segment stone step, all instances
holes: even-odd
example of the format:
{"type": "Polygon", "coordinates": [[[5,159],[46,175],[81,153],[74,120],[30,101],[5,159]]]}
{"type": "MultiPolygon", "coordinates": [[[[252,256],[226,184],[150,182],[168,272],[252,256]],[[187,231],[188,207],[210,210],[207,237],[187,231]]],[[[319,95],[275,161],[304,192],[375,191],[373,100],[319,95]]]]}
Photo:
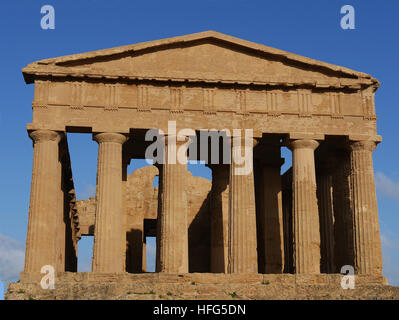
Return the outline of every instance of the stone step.
{"type": "Polygon", "coordinates": [[[205,300],[254,299],[258,300],[295,299],[399,299],[399,287],[390,286],[385,284],[385,279],[381,276],[355,276],[355,289],[345,290],[340,286],[342,275],[298,275],[282,274],[278,275],[244,274],[186,274],[182,275],[172,274],[109,274],[87,273],[58,273],[55,283],[55,289],[41,289],[40,280],[43,275],[22,273],[21,282],[9,284],[5,299],[54,299],[71,300],[82,299],[87,300],[110,299],[122,300],[201,299],[205,300]]]}

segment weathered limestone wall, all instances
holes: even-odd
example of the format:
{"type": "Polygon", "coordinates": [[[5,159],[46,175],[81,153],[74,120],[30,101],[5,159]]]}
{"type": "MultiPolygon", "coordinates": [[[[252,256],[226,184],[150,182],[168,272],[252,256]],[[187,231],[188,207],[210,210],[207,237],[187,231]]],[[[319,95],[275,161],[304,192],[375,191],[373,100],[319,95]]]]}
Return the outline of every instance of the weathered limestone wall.
{"type": "Polygon", "coordinates": [[[84,236],[94,235],[95,215],[95,197],[90,197],[89,199],[85,200],[78,200],[76,203],[79,219],[79,224],[81,235],[84,236]]]}
{"type": "Polygon", "coordinates": [[[145,259],[146,253],[143,245],[144,235],[144,219],[157,219],[158,187],[152,187],[154,179],[158,174],[158,169],[153,166],[148,166],[137,170],[127,176],[125,197],[126,239],[127,244],[126,257],[126,263],[127,271],[136,273],[145,271],[146,266],[145,259]]]}

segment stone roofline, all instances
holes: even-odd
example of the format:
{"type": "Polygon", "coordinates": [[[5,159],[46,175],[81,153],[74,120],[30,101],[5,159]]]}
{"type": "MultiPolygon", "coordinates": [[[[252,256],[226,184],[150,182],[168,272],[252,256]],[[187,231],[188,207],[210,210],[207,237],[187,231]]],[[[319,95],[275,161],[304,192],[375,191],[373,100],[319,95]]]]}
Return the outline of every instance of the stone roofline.
{"type": "Polygon", "coordinates": [[[33,83],[36,78],[49,77],[62,77],[85,78],[109,80],[148,80],[152,81],[197,82],[229,84],[256,85],[285,86],[305,86],[319,88],[332,88],[365,89],[370,87],[375,91],[380,85],[379,81],[368,74],[302,56],[241,39],[213,31],[205,31],[197,33],[135,44],[71,55],[37,61],[27,65],[22,70],[26,84],[33,83]],[[291,63],[307,68],[311,68],[321,73],[335,74],[341,81],[319,81],[300,79],[292,83],[292,78],[273,80],[266,77],[264,81],[257,81],[220,79],[184,78],[176,78],[162,77],[150,74],[131,74],[118,72],[114,74],[106,74],[87,70],[81,72],[64,65],[71,63],[79,63],[92,60],[101,59],[128,53],[137,53],[142,51],[176,45],[185,45],[203,40],[209,40],[223,44],[232,45],[264,57],[271,57],[285,63],[291,63]]]}

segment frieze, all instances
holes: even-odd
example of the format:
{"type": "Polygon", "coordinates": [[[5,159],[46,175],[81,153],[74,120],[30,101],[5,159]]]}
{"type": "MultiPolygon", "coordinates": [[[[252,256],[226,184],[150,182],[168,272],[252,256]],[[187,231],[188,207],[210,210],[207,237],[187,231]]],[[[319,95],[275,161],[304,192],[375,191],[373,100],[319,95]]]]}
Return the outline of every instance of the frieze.
{"type": "Polygon", "coordinates": [[[206,88],[193,86],[167,86],[134,84],[77,82],[37,81],[35,88],[35,99],[33,103],[33,108],[55,105],[67,105],[73,110],[84,110],[82,108],[101,107],[108,111],[116,111],[120,109],[130,109],[134,108],[142,112],[149,112],[153,110],[168,110],[174,113],[181,113],[185,111],[200,111],[206,114],[216,114],[222,112],[231,112],[239,114],[260,114],[265,116],[278,117],[283,114],[295,114],[301,117],[310,117],[314,115],[328,115],[335,119],[341,119],[345,116],[358,116],[367,119],[375,119],[375,113],[374,98],[373,94],[363,94],[359,92],[346,92],[314,91],[310,89],[287,88],[283,90],[270,87],[258,88],[237,89],[233,85],[228,88],[215,86],[206,88]]]}

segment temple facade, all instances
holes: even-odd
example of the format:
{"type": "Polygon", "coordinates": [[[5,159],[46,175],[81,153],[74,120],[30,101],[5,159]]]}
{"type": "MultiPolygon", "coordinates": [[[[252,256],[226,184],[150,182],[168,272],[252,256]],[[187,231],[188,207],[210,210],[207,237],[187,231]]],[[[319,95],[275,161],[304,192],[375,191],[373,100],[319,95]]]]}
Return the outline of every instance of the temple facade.
{"type": "MultiPolygon", "coordinates": [[[[149,236],[156,237],[156,272],[182,274],[193,272],[218,273],[308,274],[339,273],[344,265],[353,266],[356,274],[382,275],[382,258],[372,153],[382,138],[377,134],[374,96],[380,82],[367,74],[307,58],[211,31],[44,60],[31,63],[22,70],[26,84],[34,84],[33,120],[26,126],[34,148],[25,266],[24,273],[38,273],[44,265],[52,265],[57,272],[77,272],[78,241],[83,236],[94,236],[92,273],[145,273],[145,239],[149,236]],[[166,161],[128,175],[127,166],[136,159],[144,159],[151,142],[145,139],[148,130],[155,129],[164,133],[164,155],[176,154],[176,145],[169,143],[168,124],[172,120],[178,129],[191,128],[198,136],[202,130],[230,131],[251,129],[253,133],[250,144],[237,144],[250,151],[253,169],[246,174],[236,174],[237,163],[214,163],[201,153],[183,155],[189,160],[202,160],[212,171],[212,181],[194,177],[187,171],[187,164],[166,161]],[[76,200],[68,143],[68,133],[90,134],[98,145],[96,197],[85,201],[76,200]],[[282,173],[282,146],[292,151],[292,166],[282,173]],[[159,187],[151,186],[155,176],[159,176],[159,187]]],[[[220,141],[220,151],[227,146],[231,156],[238,152],[235,135],[228,135],[220,141]]],[[[194,138],[189,135],[177,140],[177,147],[194,138]]]]}

